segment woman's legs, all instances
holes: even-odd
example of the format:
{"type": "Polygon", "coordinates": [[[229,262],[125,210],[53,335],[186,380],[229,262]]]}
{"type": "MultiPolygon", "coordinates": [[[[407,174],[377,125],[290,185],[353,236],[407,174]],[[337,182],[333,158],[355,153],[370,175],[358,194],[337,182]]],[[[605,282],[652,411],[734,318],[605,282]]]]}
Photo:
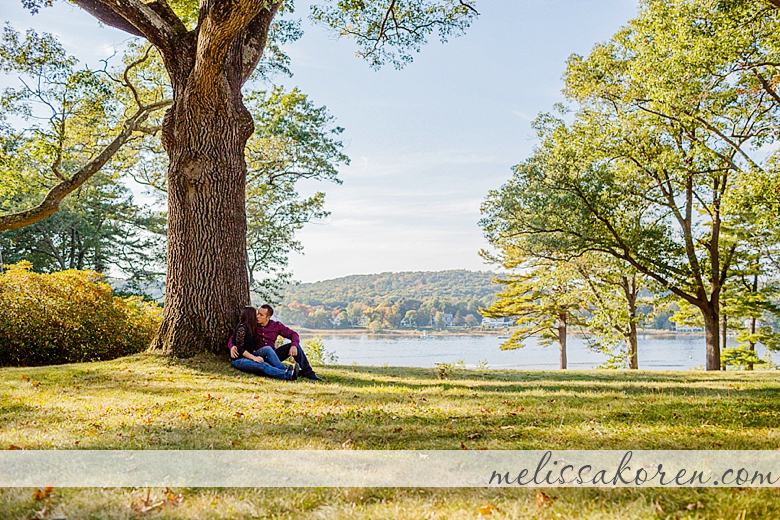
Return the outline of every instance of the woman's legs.
{"type": "Polygon", "coordinates": [[[256,356],[262,357],[266,363],[274,367],[286,370],[288,367],[282,363],[273,348],[269,346],[265,346],[258,349],[253,353],[256,356]]]}
{"type": "MultiPolygon", "coordinates": [[[[280,368],[273,366],[267,362],[259,363],[241,356],[240,358],[232,360],[232,365],[236,368],[242,371],[282,380],[290,380],[293,375],[293,370],[288,368],[280,368]]],[[[266,360],[265,356],[262,357],[266,360]]]]}

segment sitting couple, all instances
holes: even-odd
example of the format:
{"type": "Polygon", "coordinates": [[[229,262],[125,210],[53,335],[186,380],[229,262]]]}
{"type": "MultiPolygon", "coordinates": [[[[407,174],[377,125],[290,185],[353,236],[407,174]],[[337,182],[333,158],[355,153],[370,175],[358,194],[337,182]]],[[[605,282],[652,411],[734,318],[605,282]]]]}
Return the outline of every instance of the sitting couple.
{"type": "Polygon", "coordinates": [[[279,322],[270,319],[274,311],[270,305],[262,305],[259,309],[249,306],[243,308],[236,331],[229,344],[233,367],[243,371],[283,380],[296,380],[299,376],[318,381],[323,381],[314,372],[301,347],[298,334],[279,322]],[[276,340],[279,335],[291,341],[275,349],[276,340]],[[295,362],[294,367],[287,367],[280,361],[292,357],[295,362]]]}

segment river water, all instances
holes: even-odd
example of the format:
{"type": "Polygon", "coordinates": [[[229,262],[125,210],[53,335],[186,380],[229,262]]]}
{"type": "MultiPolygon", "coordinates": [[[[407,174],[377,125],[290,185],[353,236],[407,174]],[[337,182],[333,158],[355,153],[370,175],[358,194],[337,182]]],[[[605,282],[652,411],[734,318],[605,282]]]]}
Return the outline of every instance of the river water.
{"type": "MultiPolygon", "coordinates": [[[[454,363],[462,360],[469,369],[486,360],[489,369],[557,369],[559,365],[559,352],[557,344],[545,348],[537,344],[535,338],[531,338],[523,349],[501,351],[500,344],[506,340],[494,335],[474,336],[451,335],[420,337],[368,335],[356,336],[335,336],[322,335],[325,349],[336,354],[340,365],[354,364],[369,366],[380,366],[386,364],[390,366],[431,367],[436,363],[454,363]]],[[[684,370],[706,366],[704,337],[695,335],[677,335],[661,336],[640,334],[638,341],[639,368],[649,370],[684,370]]],[[[568,369],[596,369],[607,360],[605,354],[588,349],[585,340],[578,336],[568,336],[568,369]]],[[[780,365],[780,352],[772,352],[772,360],[780,365]]],[[[766,351],[758,345],[757,354],[762,358],[766,351]]]]}

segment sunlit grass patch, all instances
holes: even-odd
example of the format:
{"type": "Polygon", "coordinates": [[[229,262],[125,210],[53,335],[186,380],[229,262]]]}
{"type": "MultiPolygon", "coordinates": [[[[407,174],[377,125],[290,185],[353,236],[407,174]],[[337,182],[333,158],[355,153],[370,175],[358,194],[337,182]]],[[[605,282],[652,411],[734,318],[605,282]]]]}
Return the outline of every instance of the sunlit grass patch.
{"type": "MultiPolygon", "coordinates": [[[[327,366],[318,369],[328,383],[276,381],[237,372],[226,361],[206,356],[180,361],[152,355],[138,355],[105,362],[44,367],[0,369],[0,447],[9,449],[463,449],[779,449],[780,375],[774,372],[743,372],[497,371],[455,370],[448,380],[438,379],[435,368],[327,366]]],[[[49,502],[48,514],[76,518],[138,518],[140,509],[164,502],[142,514],[150,518],[344,518],[476,518],[487,504],[497,508],[489,513],[494,518],[733,518],[745,512],[745,518],[777,518],[778,501],[773,491],[742,489],[694,490],[544,490],[551,502],[537,505],[536,490],[272,489],[178,489],[171,492],[184,498],[176,504],[163,489],[57,489],[45,500],[32,498],[36,490],[5,489],[0,494],[0,510],[9,518],[28,518],[49,502]]]]}

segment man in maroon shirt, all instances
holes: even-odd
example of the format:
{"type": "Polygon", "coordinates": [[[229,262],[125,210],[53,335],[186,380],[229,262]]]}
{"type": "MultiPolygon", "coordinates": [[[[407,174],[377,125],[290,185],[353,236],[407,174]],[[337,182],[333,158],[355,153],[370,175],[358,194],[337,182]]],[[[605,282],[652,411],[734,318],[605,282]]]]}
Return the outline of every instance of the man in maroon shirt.
{"type": "MultiPolygon", "coordinates": [[[[273,308],[266,304],[257,309],[257,324],[258,348],[268,346],[274,349],[281,362],[291,356],[299,364],[301,369],[300,376],[316,381],[323,381],[320,377],[316,375],[307,359],[303,350],[300,345],[299,335],[294,331],[281,323],[270,319],[274,312],[273,308]],[[276,348],[276,341],[279,335],[291,341],[276,348]]],[[[236,359],[238,355],[238,350],[234,345],[230,350],[231,358],[236,359]]]]}

